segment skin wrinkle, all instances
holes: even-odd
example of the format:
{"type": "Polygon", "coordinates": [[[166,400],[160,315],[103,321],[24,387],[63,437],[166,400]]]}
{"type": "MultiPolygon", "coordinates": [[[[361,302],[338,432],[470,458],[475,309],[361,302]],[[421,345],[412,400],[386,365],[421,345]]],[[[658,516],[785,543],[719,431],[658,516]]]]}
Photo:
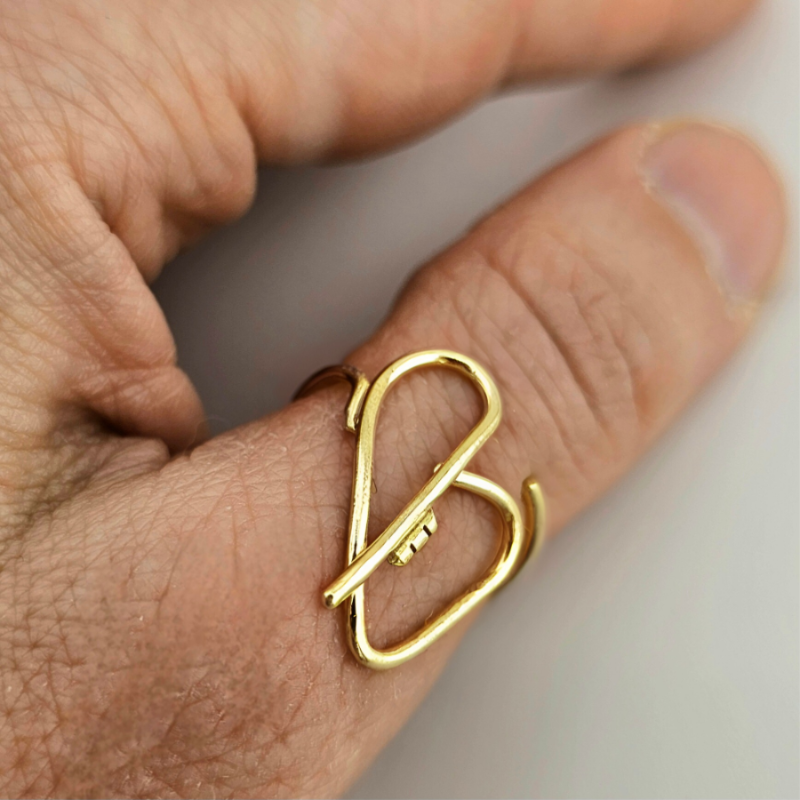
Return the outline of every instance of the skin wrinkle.
{"type": "Polygon", "coordinates": [[[558,326],[547,319],[536,306],[531,295],[521,287],[512,270],[498,267],[495,263],[495,258],[490,256],[485,258],[486,265],[495,271],[506,280],[510,289],[523,303],[527,307],[532,319],[536,320],[543,329],[548,340],[560,356],[563,364],[584,399],[583,407],[593,415],[598,429],[608,436],[608,432],[600,416],[600,412],[593,405],[597,400],[595,388],[589,384],[582,372],[581,361],[574,356],[569,346],[563,338],[558,326]]]}
{"type": "MultiPolygon", "coordinates": [[[[225,211],[222,218],[227,218],[232,213],[240,213],[249,202],[252,192],[253,180],[252,155],[246,164],[237,156],[238,162],[242,164],[237,177],[229,183],[234,186],[242,187],[242,200],[236,199],[233,208],[225,211]]],[[[99,94],[97,96],[106,111],[116,115],[118,123],[127,131],[130,141],[139,148],[139,155],[148,166],[151,174],[157,174],[156,165],[150,161],[149,151],[157,152],[155,148],[146,148],[142,145],[136,132],[116,110],[113,102],[103,102],[99,94]]],[[[204,197],[215,198],[220,196],[220,181],[215,177],[209,177],[209,183],[215,188],[207,192],[203,192],[204,197]]],[[[88,24],[83,24],[84,29],[87,34],[93,34],[93,27],[88,24]]],[[[82,114],[86,114],[88,107],[84,104],[76,109],[82,114]]],[[[131,68],[129,72],[131,78],[137,78],[137,72],[131,68]]],[[[160,103],[160,97],[155,93],[151,93],[152,98],[160,103]]],[[[97,116],[96,121],[102,123],[108,122],[104,118],[97,116]]],[[[220,217],[216,213],[211,217],[215,221],[219,221],[220,217]]],[[[63,97],[71,102],[75,102],[75,97],[63,97]]],[[[212,161],[206,159],[204,165],[206,169],[212,161]]],[[[44,86],[48,91],[53,92],[53,86],[44,86]]],[[[166,113],[169,109],[161,103],[162,110],[166,113]]],[[[191,156],[191,150],[187,148],[178,148],[184,150],[191,156]]],[[[101,39],[97,39],[97,43],[102,47],[104,43],[101,39]]],[[[180,137],[180,129],[175,129],[176,135],[180,137]]],[[[113,62],[117,62],[116,56],[112,53],[113,62]]],[[[213,146],[217,140],[209,139],[213,146]]],[[[240,148],[232,152],[241,152],[240,148]]],[[[198,113],[198,118],[204,116],[198,113]]],[[[85,86],[90,86],[86,81],[85,86]]]]}
{"type": "MultiPolygon", "coordinates": [[[[556,413],[556,406],[548,397],[548,393],[543,391],[541,387],[525,369],[520,359],[513,354],[513,350],[509,347],[508,351],[512,363],[533,391],[538,401],[544,408],[557,434],[559,448],[566,452],[572,466],[582,475],[586,477],[585,471],[575,456],[572,447],[567,444],[568,429],[561,420],[561,415],[556,413]]],[[[470,322],[462,312],[464,304],[477,310],[480,306],[469,296],[465,302],[459,302],[462,294],[458,293],[452,305],[455,315],[462,323],[462,335],[470,337],[470,322]]],[[[500,334],[498,340],[503,337],[499,323],[483,310],[481,317],[490,323],[493,330],[500,334]]],[[[542,463],[553,460],[538,452],[540,446],[537,441],[531,461],[542,463]]],[[[505,422],[511,429],[511,439],[516,440],[513,429],[515,424],[514,417],[507,413],[505,422]]],[[[479,272],[483,275],[482,281],[486,282],[488,274],[496,276],[496,271],[490,268],[479,272]]],[[[485,345],[481,344],[476,336],[469,339],[486,355],[485,345]]],[[[500,380],[501,392],[508,387],[507,371],[503,371],[504,378],[500,380]]],[[[519,298],[514,294],[514,298],[528,311],[519,298]]],[[[532,352],[529,363],[536,363],[532,352]]],[[[521,459],[509,458],[510,463],[521,459]]],[[[554,380],[553,385],[558,385],[554,380]]],[[[520,340],[515,338],[515,342],[520,340]]]]}
{"type": "MultiPolygon", "coordinates": [[[[594,349],[591,359],[572,355],[570,346],[559,338],[558,327],[565,328],[555,315],[555,322],[547,324],[548,337],[557,347],[570,371],[574,373],[577,366],[588,362],[594,364],[605,357],[611,365],[616,364],[611,382],[586,382],[590,379],[575,375],[578,384],[586,398],[585,406],[589,410],[595,409],[606,420],[599,425],[611,446],[617,449],[623,445],[620,433],[634,440],[642,432],[641,417],[653,392],[646,389],[649,377],[641,372],[641,356],[634,353],[629,343],[633,340],[646,341],[648,350],[652,346],[648,328],[654,328],[652,321],[649,325],[628,310],[642,307],[642,302],[630,303],[625,295],[632,294],[627,287],[614,286],[609,283],[602,263],[562,232],[551,240],[558,251],[564,250],[578,259],[571,268],[569,282],[562,294],[580,316],[586,330],[599,344],[610,338],[611,352],[607,355],[594,349]],[[610,308],[617,323],[616,327],[606,314],[593,313],[597,305],[610,308]],[[587,277],[601,281],[585,298],[584,284],[588,284],[587,277]],[[627,424],[628,417],[633,417],[640,423],[633,427],[627,424]],[[609,430],[609,422],[618,425],[616,430],[609,430]],[[597,329],[597,317],[602,321],[602,329],[597,329]],[[624,334],[615,333],[617,326],[624,334]]],[[[513,259],[500,260],[488,260],[488,265],[508,278],[514,274],[514,269],[505,266],[513,259]]],[[[535,298],[536,293],[528,291],[511,277],[513,287],[523,300],[535,298]]],[[[530,306],[533,315],[542,325],[546,316],[540,300],[530,306]]],[[[537,235],[549,236],[556,229],[551,225],[546,228],[537,228],[537,235]]],[[[652,306],[657,313],[661,306],[653,301],[652,306]]],[[[575,466],[582,468],[578,461],[575,466]]]]}
{"type": "MultiPolygon", "coordinates": [[[[80,283],[75,281],[75,276],[70,276],[69,281],[64,284],[64,288],[69,287],[71,292],[76,292],[77,306],[86,310],[86,301],[89,301],[93,305],[97,303],[97,289],[96,284],[91,287],[95,290],[91,295],[86,294],[86,290],[80,286],[80,283]]],[[[167,346],[163,356],[168,361],[174,360],[174,347],[165,326],[163,326],[165,339],[167,346]]],[[[117,302],[119,302],[120,292],[114,289],[113,283],[111,286],[107,287],[107,291],[115,291],[117,298],[117,302]]],[[[101,306],[98,309],[98,318],[103,319],[105,315],[105,309],[101,306]]],[[[100,256],[99,252],[95,255],[89,253],[89,260],[100,256]]],[[[156,310],[156,316],[160,319],[160,311],[156,310]]],[[[62,341],[69,342],[69,338],[62,337],[62,341]]],[[[104,242],[99,246],[104,247],[109,242],[104,242]]],[[[146,355],[152,357],[152,349],[146,355]]],[[[123,278],[119,280],[129,281],[129,278],[123,278]]],[[[81,255],[86,259],[86,251],[81,255]]],[[[112,247],[116,250],[117,244],[112,247]]],[[[140,280],[137,275],[136,280],[140,280]]],[[[148,363],[143,360],[143,364],[148,363]]],[[[102,293],[100,297],[102,300],[102,293]]]]}
{"type": "MultiPolygon", "coordinates": [[[[508,476],[511,486],[516,485],[532,470],[540,472],[540,465],[547,465],[546,473],[556,474],[569,469],[576,455],[566,449],[561,456],[553,451],[552,432],[559,436],[558,429],[553,432],[552,417],[546,416],[537,424],[535,436],[529,426],[524,448],[520,447],[519,457],[513,461],[491,458],[490,454],[497,443],[493,438],[475,462],[478,471],[493,471],[492,467],[509,463],[525,463],[518,473],[508,476]],[[567,460],[563,467],[558,463],[567,460]]],[[[518,341],[518,336],[510,342],[498,341],[498,347],[489,352],[485,350],[485,363],[496,363],[502,367],[497,373],[502,376],[500,384],[506,398],[513,398],[511,403],[506,403],[505,420],[514,418],[516,409],[513,399],[522,392],[532,389],[544,398],[545,407],[554,408],[552,397],[569,397],[569,384],[559,379],[557,371],[548,370],[541,341],[536,347],[536,355],[530,362],[538,365],[537,374],[553,374],[553,379],[545,389],[539,390],[537,383],[526,375],[523,385],[511,384],[509,366],[501,360],[503,355],[511,354],[513,363],[513,350],[509,345],[518,341]]],[[[428,291],[446,297],[455,296],[455,301],[449,302],[448,309],[460,307],[459,299],[471,284],[471,274],[493,274],[499,282],[500,278],[494,271],[488,271],[481,259],[475,260],[474,255],[463,256],[459,254],[452,259],[452,266],[442,269],[444,265],[438,266],[438,272],[447,282],[443,285],[435,284],[428,291]],[[455,293],[450,283],[460,288],[455,293]]],[[[486,343],[492,339],[483,334],[483,328],[472,333],[467,332],[466,339],[456,336],[453,340],[463,349],[472,351],[476,337],[486,343]]],[[[527,308],[510,290],[506,296],[515,300],[525,309],[525,338],[537,341],[526,330],[534,320],[528,316],[527,308]]],[[[489,305],[506,308],[496,293],[486,296],[489,305]]],[[[567,422],[575,427],[576,414],[574,408],[567,418],[567,422]]],[[[521,410],[524,415],[530,416],[532,404],[528,401],[521,410]]],[[[583,432],[586,440],[591,441],[591,430],[583,432]]],[[[471,290],[465,303],[471,305],[471,290]]],[[[503,315],[504,322],[508,326],[508,315],[503,315]]],[[[443,315],[452,318],[452,312],[443,315]]],[[[508,286],[504,281],[499,286],[508,286]]],[[[483,313],[481,319],[489,316],[483,313]]]]}
{"type": "Polygon", "coordinates": [[[35,457],[46,456],[49,463],[49,470],[43,474],[27,476],[24,484],[20,479],[6,488],[9,493],[15,491],[25,502],[12,505],[5,515],[4,523],[0,530],[0,558],[11,560],[20,555],[24,543],[33,537],[36,526],[41,520],[45,520],[71,495],[88,487],[94,473],[117,454],[117,449],[107,444],[87,452],[77,446],[78,442],[86,443],[92,441],[93,431],[82,430],[80,425],[74,422],[64,429],[65,434],[60,437],[61,441],[40,452],[27,448],[35,457]]]}
{"type": "MultiPolygon", "coordinates": [[[[173,53],[178,62],[174,63],[167,54],[167,50],[152,34],[147,37],[153,43],[170,72],[185,90],[185,94],[194,104],[196,112],[193,118],[202,128],[205,134],[205,139],[214,150],[219,163],[225,163],[218,139],[211,134],[208,115],[203,114],[200,101],[200,94],[182,58],[182,52],[174,38],[169,44],[169,51],[173,53]]],[[[206,172],[197,159],[185,132],[169,106],[160,95],[149,83],[142,81],[141,85],[154,100],[175,135],[179,149],[187,153],[190,175],[203,176],[206,172]]],[[[236,216],[244,212],[250,203],[255,189],[255,182],[252,176],[256,165],[251,160],[243,170],[245,174],[234,179],[231,183],[245,186],[245,201],[242,208],[234,211],[236,216]]],[[[226,184],[213,176],[208,182],[215,190],[226,184]]],[[[201,193],[211,195],[210,190],[203,191],[201,186],[201,193]]],[[[147,17],[143,25],[147,28],[147,17]]],[[[210,221],[224,221],[228,215],[221,220],[210,221]]]]}
{"type": "MultiPolygon", "coordinates": [[[[646,393],[642,390],[646,383],[646,377],[641,374],[640,367],[642,358],[635,350],[641,351],[641,347],[633,349],[631,341],[645,342],[645,351],[651,351],[654,339],[648,332],[648,327],[654,327],[651,315],[660,313],[661,307],[659,303],[651,303],[649,322],[637,314],[639,304],[631,301],[633,287],[624,284],[618,278],[615,285],[612,272],[606,268],[602,259],[593,255],[590,244],[573,241],[567,231],[562,231],[566,246],[578,253],[592,273],[601,283],[593,300],[576,304],[577,311],[583,316],[587,329],[592,329],[588,313],[595,306],[608,307],[612,313],[609,317],[603,316],[607,334],[612,337],[615,349],[612,355],[618,355],[623,369],[615,372],[614,381],[624,383],[626,391],[621,394],[621,401],[624,405],[623,414],[633,413],[639,423],[638,434],[644,430],[641,420],[643,410],[647,404],[646,393]],[[612,324],[612,320],[616,320],[616,325],[612,324]]],[[[571,285],[572,296],[578,296],[577,286],[571,285]]]]}

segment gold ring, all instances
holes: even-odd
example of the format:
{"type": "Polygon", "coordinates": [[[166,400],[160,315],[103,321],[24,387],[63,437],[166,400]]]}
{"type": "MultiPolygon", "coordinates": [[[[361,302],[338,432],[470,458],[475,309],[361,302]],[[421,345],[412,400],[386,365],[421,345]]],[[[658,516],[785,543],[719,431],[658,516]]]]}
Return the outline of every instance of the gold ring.
{"type": "Polygon", "coordinates": [[[423,652],[486,598],[512,578],[527,559],[538,553],[544,538],[545,506],[541,487],[531,476],[524,481],[522,495],[527,509],[527,525],[523,524],[521,511],[511,495],[494,482],[465,470],[467,465],[496,430],[500,422],[502,410],[499,390],[486,370],[469,357],[448,350],[431,350],[405,355],[388,366],[371,383],[359,369],[346,365],[324,368],[308,379],[298,391],[297,398],[336,379],[348,381],[352,390],[346,407],[345,428],[356,435],[356,444],[345,570],[323,591],[323,603],[330,609],[345,603],[348,645],[360,663],[380,671],[397,666],[423,652]],[[482,579],[404,641],[386,649],[373,648],[367,636],[364,583],[385,560],[396,566],[406,566],[438,529],[433,504],[451,487],[467,490],[489,501],[498,511],[502,521],[502,546],[496,559],[482,579]],[[438,465],[426,483],[382,533],[370,544],[366,544],[372,481],[374,440],[380,407],[386,393],[401,378],[416,369],[445,366],[468,377],[483,395],[484,415],[445,461],[438,465]]]}

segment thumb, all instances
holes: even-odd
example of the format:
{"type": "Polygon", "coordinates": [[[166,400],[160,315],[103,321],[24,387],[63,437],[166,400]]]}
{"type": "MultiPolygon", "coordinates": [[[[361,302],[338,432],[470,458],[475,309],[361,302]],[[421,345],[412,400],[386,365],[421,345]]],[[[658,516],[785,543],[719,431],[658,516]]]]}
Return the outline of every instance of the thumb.
{"type": "MultiPolygon", "coordinates": [[[[394,733],[431,685],[459,638],[456,631],[398,670],[373,674],[347,652],[341,613],[324,608],[320,592],[342,570],[352,473],[352,440],[343,428],[345,392],[331,387],[264,420],[221,436],[155,471],[125,479],[103,477],[64,508],[66,535],[31,541],[27,564],[58,561],[61,571],[89,551],[91,564],[69,583],[71,635],[61,627],[52,647],[63,650],[77,636],[91,640],[84,667],[70,671],[76,708],[58,717],[71,756],[58,761],[59,791],[87,793],[224,792],[241,795],[332,795],[342,791],[394,733]],[[103,625],[88,625],[103,607],[103,625]],[[85,551],[74,558],[76,536],[85,551]]],[[[784,220],[781,190],[760,154],[745,140],[719,127],[690,125],[631,127],[601,141],[533,184],[416,275],[382,330],[348,359],[371,377],[403,353],[436,347],[457,350],[481,362],[497,381],[505,405],[502,425],[469,466],[517,495],[524,476],[534,472],[544,486],[555,531],[627,469],[739,343],[781,254],[784,220]]],[[[496,547],[488,511],[476,499],[449,492],[435,507],[440,528],[408,569],[380,568],[367,583],[369,633],[377,647],[398,642],[484,571],[496,547]]],[[[472,389],[451,374],[417,372],[388,397],[377,435],[371,527],[381,531],[451,450],[480,414],[472,389]]],[[[53,681],[66,669],[53,657],[53,681]]]]}

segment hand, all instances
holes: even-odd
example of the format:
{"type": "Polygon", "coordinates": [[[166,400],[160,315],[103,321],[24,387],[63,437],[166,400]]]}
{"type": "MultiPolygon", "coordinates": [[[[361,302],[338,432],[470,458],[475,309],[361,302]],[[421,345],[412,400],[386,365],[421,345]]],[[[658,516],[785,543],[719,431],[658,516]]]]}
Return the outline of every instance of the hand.
{"type": "MultiPolygon", "coordinates": [[[[285,163],[363,153],[403,141],[505,84],[657,61],[699,47],[732,24],[748,3],[547,0],[437,3],[139,0],[6,2],[0,6],[0,340],[0,494],[3,502],[0,586],[0,662],[3,678],[0,765],[4,795],[333,795],[354,779],[423,697],[458,640],[457,632],[399,670],[376,674],[357,665],[344,646],[341,615],[321,606],[320,590],[342,569],[353,443],[342,427],[345,392],[332,388],[202,445],[203,411],[189,380],[176,367],[172,338],[147,284],[174,253],[208,227],[241,214],[253,194],[256,159],[285,163]]],[[[379,332],[347,360],[373,376],[395,357],[414,350],[445,346],[477,357],[498,381],[506,409],[502,427],[474,461],[474,470],[515,491],[529,472],[542,478],[554,532],[628,468],[740,341],[781,253],[784,214],[780,188],[757,150],[721,127],[648,124],[614,133],[533,184],[418,273],[379,332]]],[[[452,492],[437,507],[439,532],[409,570],[381,570],[369,581],[370,627],[378,643],[396,642],[483,571],[493,552],[491,515],[478,503],[452,492]]],[[[377,445],[374,526],[387,523],[478,416],[476,400],[456,377],[430,372],[398,387],[383,415],[377,445]]]]}

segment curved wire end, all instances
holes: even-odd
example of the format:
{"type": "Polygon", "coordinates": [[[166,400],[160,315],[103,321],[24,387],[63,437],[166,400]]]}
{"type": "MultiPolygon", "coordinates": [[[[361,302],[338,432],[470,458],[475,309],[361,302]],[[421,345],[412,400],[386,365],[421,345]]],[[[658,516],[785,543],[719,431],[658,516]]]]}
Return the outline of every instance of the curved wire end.
{"type": "Polygon", "coordinates": [[[318,371],[305,381],[294,394],[292,401],[297,400],[308,395],[318,389],[338,381],[346,381],[351,387],[351,394],[345,410],[345,429],[355,434],[364,400],[370,384],[364,373],[352,366],[347,364],[326,367],[318,371]]]}
{"type": "Polygon", "coordinates": [[[546,511],[544,495],[540,485],[532,475],[523,481],[522,496],[526,508],[527,532],[530,542],[528,551],[525,561],[531,560],[538,555],[545,541],[546,521],[546,511]]]}

